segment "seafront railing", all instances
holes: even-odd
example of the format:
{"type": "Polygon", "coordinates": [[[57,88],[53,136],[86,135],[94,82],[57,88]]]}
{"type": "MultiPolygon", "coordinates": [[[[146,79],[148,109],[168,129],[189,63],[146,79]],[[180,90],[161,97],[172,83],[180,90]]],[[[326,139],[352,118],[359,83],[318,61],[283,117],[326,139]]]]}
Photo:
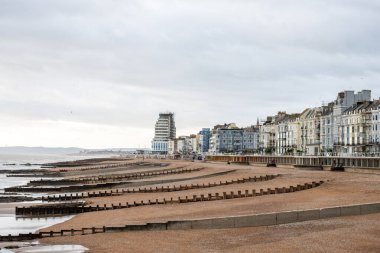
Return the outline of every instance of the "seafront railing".
{"type": "Polygon", "coordinates": [[[321,167],[325,166],[329,167],[334,166],[339,164],[346,168],[371,168],[380,169],[380,157],[358,157],[322,156],[275,156],[267,155],[269,156],[246,155],[211,155],[206,157],[206,161],[223,162],[237,163],[254,164],[269,164],[274,162],[279,165],[303,166],[316,167],[321,167]]]}

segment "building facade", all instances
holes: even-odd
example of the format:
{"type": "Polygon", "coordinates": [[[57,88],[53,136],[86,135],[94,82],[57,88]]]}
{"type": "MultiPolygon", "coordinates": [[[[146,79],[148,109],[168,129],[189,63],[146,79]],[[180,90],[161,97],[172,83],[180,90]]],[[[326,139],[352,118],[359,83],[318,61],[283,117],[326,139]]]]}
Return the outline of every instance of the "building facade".
{"type": "Polygon", "coordinates": [[[369,155],[376,152],[376,146],[373,140],[376,140],[377,132],[377,128],[376,110],[379,106],[379,100],[373,101],[362,101],[358,102],[347,109],[343,112],[342,119],[342,123],[339,129],[339,134],[341,138],[339,139],[340,145],[340,150],[342,155],[350,155],[354,154],[361,155],[369,155]]]}
{"type": "Polygon", "coordinates": [[[343,114],[347,109],[351,107],[355,104],[359,102],[371,101],[371,90],[363,90],[355,94],[355,91],[345,91],[338,93],[337,99],[334,101],[333,114],[333,120],[332,124],[334,146],[333,147],[333,153],[337,155],[342,154],[347,154],[346,150],[348,149],[343,146],[345,145],[343,141],[344,137],[344,133],[341,128],[345,125],[347,127],[343,119],[343,114]]]}
{"type": "Polygon", "coordinates": [[[155,135],[152,141],[152,152],[155,153],[163,154],[167,154],[169,149],[169,142],[171,139],[175,139],[176,135],[176,130],[174,117],[174,113],[160,113],[157,121],[155,125],[155,135]]]}
{"type": "Polygon", "coordinates": [[[300,114],[293,114],[289,115],[285,113],[280,115],[282,116],[278,118],[275,129],[275,146],[276,154],[283,155],[291,155],[296,153],[298,148],[298,142],[299,124],[299,120],[300,114]]]}
{"type": "Polygon", "coordinates": [[[376,101],[375,102],[371,109],[371,115],[372,121],[371,125],[370,142],[371,147],[370,154],[380,156],[380,99],[376,101]]]}
{"type": "Polygon", "coordinates": [[[259,143],[259,127],[257,126],[250,126],[252,127],[243,128],[243,135],[242,142],[243,146],[242,147],[242,151],[245,153],[255,153],[258,151],[259,143]]]}
{"type": "Polygon", "coordinates": [[[315,108],[306,109],[300,116],[301,141],[301,145],[300,147],[303,154],[308,155],[319,155],[320,153],[321,140],[320,136],[321,124],[320,126],[321,108],[319,107],[315,108]]]}
{"type": "Polygon", "coordinates": [[[198,135],[198,144],[197,153],[203,153],[203,154],[208,152],[209,150],[211,134],[211,132],[210,128],[202,128],[198,135]]]}
{"type": "Polygon", "coordinates": [[[320,133],[320,143],[321,141],[320,153],[323,155],[332,155],[334,146],[333,121],[334,117],[333,116],[334,102],[330,103],[326,106],[322,106],[321,108],[320,125],[321,126],[320,133]]]}
{"type": "Polygon", "coordinates": [[[274,117],[272,117],[268,116],[265,122],[264,121],[262,125],[260,125],[259,132],[259,152],[263,154],[271,154],[275,152],[276,148],[276,126],[275,122],[274,117]]]}
{"type": "Polygon", "coordinates": [[[338,93],[335,100],[319,107],[305,109],[302,113],[288,114],[282,111],[273,116],[268,116],[264,122],[245,128],[239,128],[233,123],[214,126],[212,130],[204,128],[197,134],[175,139],[174,117],[166,114],[161,114],[156,124],[156,133],[152,145],[153,151],[164,152],[187,154],[250,153],[286,155],[304,155],[315,156],[320,155],[335,156],[349,156],[380,155],[380,100],[371,100],[371,90],[363,90],[356,93],[352,91],[343,91],[338,93]]]}
{"type": "Polygon", "coordinates": [[[231,124],[217,125],[213,128],[212,134],[210,138],[210,153],[237,153],[242,152],[243,142],[243,129],[237,127],[235,123],[229,123],[231,124]]]}

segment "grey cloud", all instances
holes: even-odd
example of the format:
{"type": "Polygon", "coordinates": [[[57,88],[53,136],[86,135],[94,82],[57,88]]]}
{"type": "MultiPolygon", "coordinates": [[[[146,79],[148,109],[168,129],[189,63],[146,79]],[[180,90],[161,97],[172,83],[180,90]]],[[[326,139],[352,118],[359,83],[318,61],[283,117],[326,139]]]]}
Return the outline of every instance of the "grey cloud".
{"type": "Polygon", "coordinates": [[[0,0],[0,114],[24,120],[61,120],[115,126],[152,127],[159,111],[171,110],[176,112],[178,128],[188,129],[209,126],[215,123],[234,121],[245,126],[256,121],[256,116],[262,118],[279,110],[295,112],[334,99],[336,92],[345,89],[373,88],[375,97],[379,96],[378,84],[380,68],[380,27],[379,4],[377,0],[321,1],[245,1],[210,1],[144,1],[74,1],[0,0]]]}

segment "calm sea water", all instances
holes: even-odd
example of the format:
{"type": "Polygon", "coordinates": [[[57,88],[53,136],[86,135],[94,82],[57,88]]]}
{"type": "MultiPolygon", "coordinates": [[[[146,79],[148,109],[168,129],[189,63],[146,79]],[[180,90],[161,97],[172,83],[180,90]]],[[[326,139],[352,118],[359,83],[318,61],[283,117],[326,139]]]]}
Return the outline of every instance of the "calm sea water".
{"type": "MultiPolygon", "coordinates": [[[[28,203],[19,202],[16,204],[12,203],[10,204],[0,203],[0,235],[3,235],[34,232],[42,228],[50,226],[67,220],[71,218],[70,216],[35,219],[17,219],[14,213],[14,205],[22,206],[28,203]]],[[[34,164],[40,164],[65,161],[94,158],[89,156],[58,155],[54,154],[0,154],[0,170],[34,169],[40,169],[39,165],[26,166],[22,165],[27,163],[34,164]],[[14,165],[6,165],[8,164],[16,164],[14,165]]],[[[6,177],[6,174],[0,174],[0,195],[4,193],[4,188],[14,186],[24,185],[31,180],[41,179],[39,178],[6,177]]],[[[43,195],[41,194],[28,195],[28,196],[43,195]]]]}
{"type": "MultiPolygon", "coordinates": [[[[5,170],[34,169],[40,169],[40,165],[34,165],[28,166],[22,165],[27,163],[34,164],[41,164],[57,162],[77,160],[84,159],[92,158],[94,157],[86,156],[63,155],[49,154],[0,154],[0,170],[5,170]]],[[[6,177],[6,174],[0,174],[0,194],[4,192],[4,188],[13,186],[17,186],[26,184],[29,180],[35,180],[36,178],[9,177],[6,177]]]]}

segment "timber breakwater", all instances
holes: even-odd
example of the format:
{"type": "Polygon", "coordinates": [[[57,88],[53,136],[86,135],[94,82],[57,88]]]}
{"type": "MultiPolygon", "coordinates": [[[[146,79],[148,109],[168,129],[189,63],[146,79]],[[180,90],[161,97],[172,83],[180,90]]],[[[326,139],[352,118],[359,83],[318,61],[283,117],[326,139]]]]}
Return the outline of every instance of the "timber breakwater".
{"type": "MultiPolygon", "coordinates": [[[[255,189],[247,190],[249,189],[228,192],[224,192],[220,196],[219,193],[211,193],[198,195],[186,196],[183,198],[179,197],[176,199],[171,198],[169,199],[157,199],[145,201],[143,200],[139,201],[135,201],[132,203],[113,203],[108,207],[106,203],[104,206],[89,206],[81,205],[75,206],[68,204],[44,206],[41,205],[28,207],[16,207],[16,215],[23,217],[39,216],[58,215],[69,215],[90,212],[95,212],[119,209],[131,208],[140,206],[155,205],[177,204],[194,202],[215,201],[221,200],[242,198],[255,197],[273,194],[280,194],[289,193],[306,190],[320,186],[324,181],[313,182],[300,185],[285,187],[277,187],[273,189],[269,188],[265,189],[260,189],[257,193],[255,189]]],[[[268,175],[259,179],[269,180],[273,179],[276,175],[268,175]]],[[[193,188],[184,186],[182,190],[186,191],[193,188]]]]}

